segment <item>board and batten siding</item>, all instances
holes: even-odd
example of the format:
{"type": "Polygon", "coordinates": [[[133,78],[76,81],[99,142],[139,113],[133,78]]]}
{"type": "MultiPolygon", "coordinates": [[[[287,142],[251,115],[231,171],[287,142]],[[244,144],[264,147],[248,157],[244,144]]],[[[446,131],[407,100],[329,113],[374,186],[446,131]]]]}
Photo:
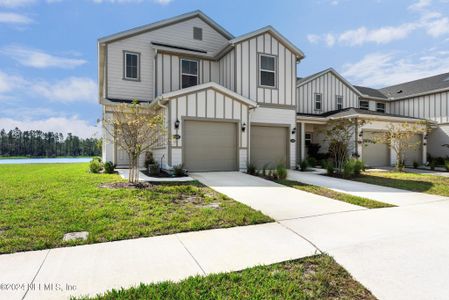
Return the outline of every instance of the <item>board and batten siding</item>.
{"type": "Polygon", "coordinates": [[[337,96],[343,96],[343,108],[354,107],[359,107],[359,95],[355,92],[331,72],[328,72],[298,87],[296,95],[297,99],[297,111],[301,113],[311,113],[309,114],[322,113],[332,111],[337,109],[337,96]],[[315,94],[318,93],[322,95],[322,102],[320,111],[315,110],[315,94]]]}
{"type": "Polygon", "coordinates": [[[157,74],[155,80],[155,92],[157,97],[164,93],[178,90],[182,88],[181,79],[181,61],[183,58],[198,61],[198,84],[206,83],[212,81],[218,83],[219,72],[219,67],[218,62],[210,60],[190,57],[167,53],[159,52],[156,56],[156,66],[155,73],[157,74]]]}
{"type": "Polygon", "coordinates": [[[241,95],[261,104],[280,105],[295,106],[296,61],[295,55],[274,37],[270,33],[265,33],[237,43],[232,51],[222,58],[224,69],[219,71],[224,74],[223,85],[241,95]],[[276,57],[276,88],[271,88],[261,87],[259,84],[259,76],[258,72],[259,60],[259,54],[268,54],[276,57]]]}
{"type": "Polygon", "coordinates": [[[213,53],[219,50],[227,43],[227,39],[200,18],[196,17],[178,23],[108,43],[106,49],[107,61],[107,86],[106,97],[112,99],[135,99],[149,101],[153,99],[154,93],[154,58],[155,52],[151,46],[151,42],[157,42],[169,44],[174,44],[185,47],[204,50],[209,53],[213,53]],[[140,53],[140,81],[123,80],[123,51],[127,51],[140,53]],[[193,40],[193,27],[199,27],[203,29],[203,41],[193,40]]]}
{"type": "MultiPolygon", "coordinates": [[[[207,89],[184,95],[171,99],[169,103],[170,119],[170,131],[172,135],[180,135],[181,139],[171,139],[171,160],[168,164],[177,165],[182,163],[183,139],[183,133],[182,131],[184,118],[196,118],[202,120],[232,120],[238,122],[238,129],[245,122],[249,128],[248,114],[249,115],[247,105],[214,89],[207,89]],[[175,128],[174,123],[178,119],[181,123],[178,129],[175,128]]],[[[248,129],[243,132],[239,129],[239,165],[240,169],[245,169],[247,164],[248,142],[248,129]]]]}
{"type": "Polygon", "coordinates": [[[449,91],[437,93],[400,100],[392,100],[390,103],[390,109],[393,114],[397,114],[411,117],[428,119],[440,124],[449,122],[449,91]]]}

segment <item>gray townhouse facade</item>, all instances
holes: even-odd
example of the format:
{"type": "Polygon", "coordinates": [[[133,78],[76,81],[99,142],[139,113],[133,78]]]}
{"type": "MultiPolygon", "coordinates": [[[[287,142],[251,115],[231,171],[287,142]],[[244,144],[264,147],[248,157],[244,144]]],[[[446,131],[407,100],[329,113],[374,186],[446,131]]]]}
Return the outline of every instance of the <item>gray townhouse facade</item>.
{"type": "MultiPolygon", "coordinates": [[[[361,139],[384,129],[389,122],[414,122],[425,119],[427,115],[408,114],[400,110],[402,103],[418,101],[407,98],[393,99],[386,91],[353,86],[332,68],[298,80],[296,76],[298,65],[305,54],[270,25],[249,33],[235,37],[199,10],[189,13],[98,39],[99,85],[99,99],[105,117],[111,117],[111,110],[117,104],[135,99],[163,114],[167,135],[152,151],[155,158],[164,165],[171,166],[182,164],[190,171],[220,171],[245,170],[250,162],[260,168],[267,165],[283,164],[293,169],[307,155],[307,143],[323,143],[322,152],[327,149],[319,130],[331,118],[354,116],[371,120],[364,128],[360,128],[361,139]]],[[[388,165],[396,161],[387,146],[378,144],[369,146],[357,144],[362,158],[370,165],[388,165]]],[[[103,159],[113,162],[120,166],[126,166],[128,162],[127,154],[105,136],[103,148],[103,159]]],[[[415,136],[420,143],[420,148],[407,155],[409,160],[425,162],[427,150],[434,151],[432,145],[442,143],[438,141],[426,143],[428,136],[415,136]]],[[[447,113],[432,133],[441,140],[447,139],[447,130],[443,125],[447,121],[447,113]]],[[[437,98],[448,107],[446,98],[437,98]]]]}

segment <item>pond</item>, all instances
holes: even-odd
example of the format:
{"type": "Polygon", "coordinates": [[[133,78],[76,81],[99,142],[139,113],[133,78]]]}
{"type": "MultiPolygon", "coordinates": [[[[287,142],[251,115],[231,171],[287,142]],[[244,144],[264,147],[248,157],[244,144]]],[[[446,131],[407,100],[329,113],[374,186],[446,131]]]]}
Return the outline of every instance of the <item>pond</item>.
{"type": "Polygon", "coordinates": [[[42,164],[63,163],[82,163],[89,162],[92,158],[87,157],[84,157],[80,158],[11,158],[13,159],[4,158],[0,159],[0,164],[42,164]]]}

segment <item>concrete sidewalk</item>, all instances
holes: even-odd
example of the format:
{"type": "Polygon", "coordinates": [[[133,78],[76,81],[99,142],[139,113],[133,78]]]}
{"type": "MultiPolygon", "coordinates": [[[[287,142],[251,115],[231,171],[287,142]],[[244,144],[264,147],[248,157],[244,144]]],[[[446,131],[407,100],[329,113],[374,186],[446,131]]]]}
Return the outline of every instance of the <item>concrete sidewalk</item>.
{"type": "Polygon", "coordinates": [[[426,203],[445,200],[449,200],[448,197],[427,194],[386,187],[348,180],[324,176],[322,172],[302,172],[293,170],[289,170],[287,179],[301,182],[307,184],[315,185],[325,187],[336,191],[366,198],[374,200],[399,206],[413,205],[422,203],[426,203]]]}
{"type": "Polygon", "coordinates": [[[264,213],[277,221],[282,220],[316,216],[358,210],[365,210],[366,208],[335,200],[314,194],[305,192],[269,181],[264,179],[239,172],[210,172],[206,173],[194,173],[190,175],[196,179],[221,193],[264,213]]]}
{"type": "Polygon", "coordinates": [[[120,289],[147,283],[169,280],[177,281],[193,275],[206,275],[212,273],[234,271],[262,264],[270,264],[304,257],[316,254],[317,250],[313,245],[292,231],[277,223],[193,232],[162,236],[46,250],[0,255],[0,283],[29,284],[34,282],[35,290],[26,290],[26,286],[13,291],[0,289],[0,299],[22,299],[26,293],[25,299],[66,299],[70,296],[95,295],[111,289],[120,289]],[[44,291],[44,284],[49,286],[44,291]]]}

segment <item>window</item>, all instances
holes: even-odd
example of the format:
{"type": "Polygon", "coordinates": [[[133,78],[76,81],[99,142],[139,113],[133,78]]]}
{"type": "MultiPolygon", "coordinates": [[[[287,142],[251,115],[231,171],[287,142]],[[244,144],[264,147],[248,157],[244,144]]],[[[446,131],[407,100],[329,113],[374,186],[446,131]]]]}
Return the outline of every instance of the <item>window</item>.
{"type": "Polygon", "coordinates": [[[369,101],[364,100],[360,100],[359,105],[360,109],[369,110],[369,101]]]}
{"type": "Polygon", "coordinates": [[[339,110],[343,109],[343,96],[336,96],[336,106],[337,110],[339,110]]]}
{"type": "Polygon", "coordinates": [[[193,38],[196,40],[201,40],[203,39],[202,28],[197,27],[193,27],[193,38]]]}
{"type": "Polygon", "coordinates": [[[305,133],[305,145],[307,146],[311,144],[312,142],[312,134],[310,133],[305,133]]]}
{"type": "Polygon", "coordinates": [[[315,94],[315,110],[321,110],[322,102],[322,95],[320,94],[315,94]]]}
{"type": "Polygon", "coordinates": [[[198,61],[192,60],[182,59],[181,61],[182,75],[181,73],[182,88],[186,88],[197,85],[198,83],[198,61]]]}
{"type": "Polygon", "coordinates": [[[129,52],[125,51],[124,54],[124,79],[131,80],[139,80],[140,74],[140,54],[138,53],[129,52]]]}
{"type": "Polygon", "coordinates": [[[259,58],[259,84],[262,86],[271,87],[275,87],[276,85],[276,59],[274,56],[260,55],[259,58]]]}
{"type": "Polygon", "coordinates": [[[377,103],[376,104],[376,111],[378,112],[385,113],[385,103],[381,103],[379,102],[377,103]]]}

